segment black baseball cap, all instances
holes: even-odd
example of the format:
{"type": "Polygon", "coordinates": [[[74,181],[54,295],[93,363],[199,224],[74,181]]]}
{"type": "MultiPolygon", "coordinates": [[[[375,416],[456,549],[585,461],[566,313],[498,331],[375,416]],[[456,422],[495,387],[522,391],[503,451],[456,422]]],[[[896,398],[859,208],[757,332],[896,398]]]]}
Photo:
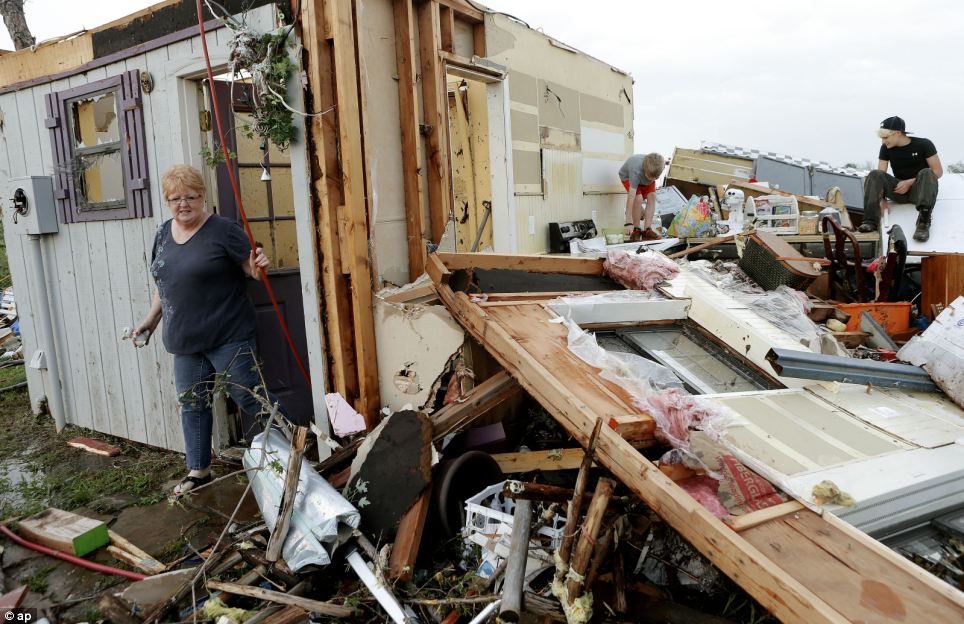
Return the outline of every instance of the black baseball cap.
{"type": "Polygon", "coordinates": [[[880,128],[892,131],[897,131],[909,134],[905,128],[905,123],[903,119],[897,116],[893,116],[885,119],[880,123],[880,128]]]}

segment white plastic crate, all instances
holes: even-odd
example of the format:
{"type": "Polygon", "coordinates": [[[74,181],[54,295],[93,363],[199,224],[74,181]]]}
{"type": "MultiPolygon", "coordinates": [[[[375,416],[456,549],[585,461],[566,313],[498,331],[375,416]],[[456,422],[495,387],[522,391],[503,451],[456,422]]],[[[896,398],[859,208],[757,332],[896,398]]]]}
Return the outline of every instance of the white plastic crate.
{"type": "MultiPolygon", "coordinates": [[[[489,539],[504,535],[511,535],[515,502],[511,499],[503,497],[502,493],[505,481],[486,488],[474,496],[467,499],[465,504],[466,516],[465,526],[463,532],[466,539],[479,544],[478,540],[472,539],[473,535],[483,536],[489,539]]],[[[566,519],[556,514],[551,523],[540,527],[537,534],[548,538],[550,547],[556,550],[561,544],[566,519]]]]}
{"type": "Polygon", "coordinates": [[[753,221],[757,230],[772,232],[778,234],[797,234],[799,230],[799,219],[800,215],[797,201],[794,196],[771,195],[765,195],[757,197],[747,197],[745,205],[745,221],[753,221]]]}

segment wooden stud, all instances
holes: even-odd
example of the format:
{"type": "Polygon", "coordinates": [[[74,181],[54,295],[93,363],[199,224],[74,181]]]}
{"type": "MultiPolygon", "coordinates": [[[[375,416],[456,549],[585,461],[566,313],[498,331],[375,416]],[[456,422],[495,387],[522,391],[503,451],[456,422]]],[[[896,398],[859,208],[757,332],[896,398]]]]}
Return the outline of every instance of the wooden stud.
{"type": "Polygon", "coordinates": [[[487,51],[485,33],[485,27],[484,23],[480,23],[473,25],[473,39],[474,55],[481,58],[486,57],[487,51]]]}
{"type": "Polygon", "coordinates": [[[425,251],[421,177],[419,173],[419,128],[417,106],[418,98],[416,90],[417,78],[415,64],[415,20],[412,0],[394,0],[394,13],[396,56],[396,69],[398,81],[402,152],[403,194],[406,218],[409,271],[409,278],[412,282],[424,272],[425,260],[425,251]]]}
{"type": "Polygon", "coordinates": [[[291,444],[284,488],[279,505],[279,510],[275,525],[269,538],[266,553],[266,557],[269,562],[273,563],[279,560],[284,542],[287,536],[293,511],[295,506],[302,463],[309,427],[297,427],[291,444]]]}
{"type": "Polygon", "coordinates": [[[366,201],[363,151],[361,137],[364,131],[359,106],[359,95],[354,28],[351,9],[351,0],[331,0],[330,4],[332,13],[334,77],[339,126],[338,131],[341,162],[341,179],[348,218],[346,237],[351,251],[350,257],[341,259],[349,271],[351,282],[351,309],[354,333],[358,383],[357,409],[364,417],[369,430],[379,422],[379,393],[372,298],[372,278],[370,267],[368,240],[368,219],[366,201]]]}
{"type": "Polygon", "coordinates": [[[325,34],[328,30],[328,22],[325,18],[330,3],[306,3],[302,13],[302,35],[308,60],[307,66],[313,111],[332,111],[327,114],[310,117],[308,135],[311,172],[313,208],[318,229],[317,236],[321,266],[315,268],[321,279],[321,290],[323,294],[327,353],[331,363],[329,367],[333,390],[350,399],[358,396],[357,367],[354,355],[354,341],[351,319],[348,281],[342,268],[337,209],[342,203],[342,191],[338,177],[337,112],[333,95],[335,89],[332,76],[331,46],[325,34]]]}
{"type": "Polygon", "coordinates": [[[446,52],[455,53],[454,40],[455,21],[454,12],[451,7],[440,5],[440,34],[441,50],[446,52]]]}
{"type": "Polygon", "coordinates": [[[411,581],[431,501],[431,494],[432,488],[430,484],[402,517],[398,525],[395,542],[393,544],[389,561],[388,575],[392,580],[411,581]]]}
{"type": "Polygon", "coordinates": [[[432,242],[439,242],[452,214],[451,182],[448,125],[447,91],[444,67],[440,58],[441,38],[440,13],[438,2],[430,1],[418,5],[417,9],[424,116],[426,128],[427,181],[431,235],[432,242]]]}
{"type": "Polygon", "coordinates": [[[500,372],[476,386],[469,392],[465,401],[452,403],[443,407],[430,416],[433,427],[433,439],[438,440],[448,434],[461,429],[493,408],[521,392],[521,388],[513,378],[504,372],[500,372]]]}

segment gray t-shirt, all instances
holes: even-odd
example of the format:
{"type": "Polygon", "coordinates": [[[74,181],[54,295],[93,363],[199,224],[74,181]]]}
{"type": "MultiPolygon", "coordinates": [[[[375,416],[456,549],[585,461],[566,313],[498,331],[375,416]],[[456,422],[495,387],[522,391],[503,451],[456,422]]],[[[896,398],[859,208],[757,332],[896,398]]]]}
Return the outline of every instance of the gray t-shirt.
{"type": "Polygon", "coordinates": [[[194,354],[234,342],[254,338],[256,331],[255,311],[246,293],[246,275],[240,265],[249,258],[250,246],[244,231],[236,222],[212,214],[198,231],[184,244],[177,244],[171,236],[171,220],[164,222],[157,231],[152,252],[151,272],[157,285],[162,305],[163,339],[166,350],[173,354],[194,354]]]}
{"type": "Polygon", "coordinates": [[[648,179],[643,173],[643,161],[645,156],[642,154],[635,154],[626,160],[619,170],[619,177],[621,181],[629,180],[629,185],[631,190],[635,189],[639,186],[646,186],[654,182],[648,179]]]}

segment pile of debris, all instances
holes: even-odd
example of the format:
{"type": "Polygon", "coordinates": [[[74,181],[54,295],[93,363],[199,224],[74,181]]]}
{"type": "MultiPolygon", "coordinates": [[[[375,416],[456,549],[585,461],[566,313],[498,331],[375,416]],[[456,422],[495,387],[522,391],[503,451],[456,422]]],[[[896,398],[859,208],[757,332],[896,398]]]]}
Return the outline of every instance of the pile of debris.
{"type": "Polygon", "coordinates": [[[20,328],[15,297],[12,287],[8,287],[3,290],[2,299],[0,299],[0,362],[7,362],[13,360],[23,360],[23,347],[20,337],[20,328]]]}

